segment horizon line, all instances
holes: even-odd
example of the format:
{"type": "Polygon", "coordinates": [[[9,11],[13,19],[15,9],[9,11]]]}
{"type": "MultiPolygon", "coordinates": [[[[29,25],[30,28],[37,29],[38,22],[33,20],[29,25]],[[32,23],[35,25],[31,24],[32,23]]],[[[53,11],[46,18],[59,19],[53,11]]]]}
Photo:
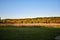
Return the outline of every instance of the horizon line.
{"type": "MultiPolygon", "coordinates": [[[[13,18],[4,18],[0,17],[0,19],[22,19],[33,18],[39,18],[39,17],[25,17],[15,18],[17,17],[13,18]]],[[[40,18],[42,17],[60,17],[60,16],[40,16],[40,18]]]]}

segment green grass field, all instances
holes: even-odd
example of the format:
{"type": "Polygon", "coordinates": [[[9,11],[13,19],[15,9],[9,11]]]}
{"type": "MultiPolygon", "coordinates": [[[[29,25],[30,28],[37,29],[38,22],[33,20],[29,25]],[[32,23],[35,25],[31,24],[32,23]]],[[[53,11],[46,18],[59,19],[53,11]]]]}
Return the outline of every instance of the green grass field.
{"type": "Polygon", "coordinates": [[[41,27],[35,28],[37,27],[34,28],[30,27],[32,28],[26,27],[3,27],[5,28],[1,27],[0,30],[0,40],[54,40],[55,37],[59,35],[60,35],[60,28],[49,28],[41,27]]]}

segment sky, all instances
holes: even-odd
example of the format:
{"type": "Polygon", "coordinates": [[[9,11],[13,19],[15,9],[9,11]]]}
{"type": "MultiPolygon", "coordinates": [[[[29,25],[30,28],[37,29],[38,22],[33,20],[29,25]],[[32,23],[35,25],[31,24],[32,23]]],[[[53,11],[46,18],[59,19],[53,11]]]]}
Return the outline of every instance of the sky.
{"type": "Polygon", "coordinates": [[[39,17],[43,17],[56,16],[60,16],[60,0],[0,0],[0,17],[3,18],[30,18],[39,17]]]}

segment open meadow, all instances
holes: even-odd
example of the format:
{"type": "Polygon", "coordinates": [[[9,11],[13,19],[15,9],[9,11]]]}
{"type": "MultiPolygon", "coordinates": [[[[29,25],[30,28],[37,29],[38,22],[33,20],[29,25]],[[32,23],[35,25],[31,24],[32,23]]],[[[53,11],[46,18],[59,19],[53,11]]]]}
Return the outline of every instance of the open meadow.
{"type": "Polygon", "coordinates": [[[55,40],[55,37],[59,35],[60,35],[60,28],[55,28],[43,27],[0,27],[0,40],[55,40]]]}
{"type": "Polygon", "coordinates": [[[0,40],[57,40],[55,39],[60,40],[60,0],[0,0],[0,40]]]}

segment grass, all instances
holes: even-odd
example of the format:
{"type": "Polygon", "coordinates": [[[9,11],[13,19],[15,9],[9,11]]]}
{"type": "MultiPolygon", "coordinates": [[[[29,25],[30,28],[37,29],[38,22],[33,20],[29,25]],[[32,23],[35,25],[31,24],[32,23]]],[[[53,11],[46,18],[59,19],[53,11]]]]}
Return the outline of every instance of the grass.
{"type": "Polygon", "coordinates": [[[41,27],[35,28],[37,27],[34,28],[30,27],[32,28],[26,27],[3,27],[5,28],[1,27],[0,30],[0,40],[54,40],[55,37],[59,35],[60,35],[60,28],[53,28],[41,27]]]}

